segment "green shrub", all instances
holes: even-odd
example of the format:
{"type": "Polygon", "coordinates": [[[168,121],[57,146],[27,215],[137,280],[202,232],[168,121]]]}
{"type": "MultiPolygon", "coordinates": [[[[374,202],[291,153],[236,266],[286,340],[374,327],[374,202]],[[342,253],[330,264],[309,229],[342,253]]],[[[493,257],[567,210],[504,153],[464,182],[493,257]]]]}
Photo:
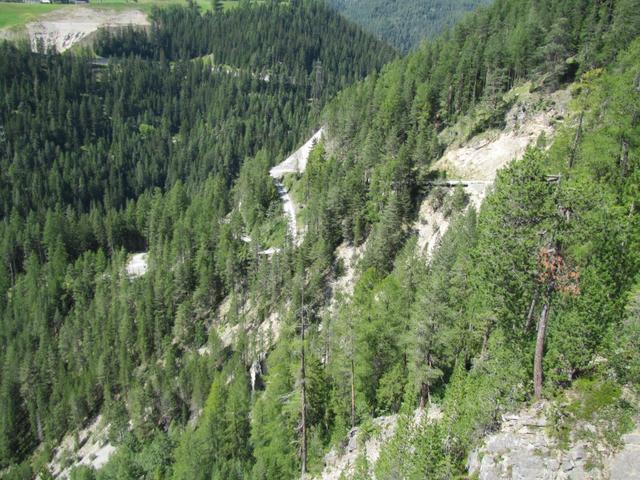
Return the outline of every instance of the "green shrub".
{"type": "Polygon", "coordinates": [[[560,448],[567,448],[573,439],[581,439],[586,441],[590,449],[589,461],[594,467],[599,465],[601,461],[601,454],[596,446],[604,444],[610,448],[620,447],[622,434],[633,428],[633,421],[634,407],[622,396],[622,388],[617,384],[607,380],[582,378],[575,381],[572,390],[567,393],[567,401],[553,404],[547,414],[551,421],[552,434],[557,438],[560,448]]]}
{"type": "Polygon", "coordinates": [[[95,480],[95,472],[92,468],[82,465],[84,466],[75,467],[70,473],[70,480],[95,480]]]}

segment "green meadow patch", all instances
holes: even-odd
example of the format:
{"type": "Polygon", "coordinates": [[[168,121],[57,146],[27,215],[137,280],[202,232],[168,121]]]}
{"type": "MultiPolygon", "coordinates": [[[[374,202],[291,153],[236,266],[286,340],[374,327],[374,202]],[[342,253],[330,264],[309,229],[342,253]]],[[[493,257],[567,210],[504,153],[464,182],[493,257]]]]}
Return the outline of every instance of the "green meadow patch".
{"type": "Polygon", "coordinates": [[[0,2],[0,29],[16,27],[20,27],[30,22],[35,20],[42,15],[63,8],[69,8],[69,5],[55,4],[32,4],[12,3],[0,2]]]}

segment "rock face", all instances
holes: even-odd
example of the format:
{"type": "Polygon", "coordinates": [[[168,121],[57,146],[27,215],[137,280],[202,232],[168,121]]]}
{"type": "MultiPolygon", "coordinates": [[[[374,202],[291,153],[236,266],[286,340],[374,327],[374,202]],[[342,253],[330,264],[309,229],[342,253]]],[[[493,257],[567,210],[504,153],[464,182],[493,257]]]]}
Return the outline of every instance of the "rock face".
{"type": "Polygon", "coordinates": [[[502,130],[484,132],[460,144],[453,142],[438,161],[433,165],[432,170],[447,172],[450,178],[455,178],[493,181],[498,171],[514,159],[523,157],[527,146],[535,143],[541,134],[551,139],[555,133],[557,124],[563,122],[566,114],[570,93],[566,89],[543,95],[529,93],[517,95],[517,100],[505,116],[505,126],[502,130]]]}
{"type": "Polygon", "coordinates": [[[637,428],[635,431],[622,437],[624,444],[623,449],[614,456],[609,463],[609,474],[611,480],[634,479],[640,479],[640,428],[637,428]]]}
{"type": "Polygon", "coordinates": [[[48,467],[53,477],[59,479],[68,479],[72,469],[81,466],[87,466],[98,470],[106,464],[116,449],[108,440],[109,425],[104,423],[101,414],[92,421],[88,427],[74,434],[69,434],[65,436],[59,447],[54,450],[53,458],[48,467]]]}
{"type": "Polygon", "coordinates": [[[134,278],[142,276],[147,272],[148,268],[148,252],[143,252],[141,253],[137,253],[132,255],[129,261],[126,266],[126,272],[129,277],[134,278]]]}
{"type": "Polygon", "coordinates": [[[398,420],[397,414],[392,416],[380,417],[373,420],[373,424],[374,428],[378,433],[369,438],[363,439],[360,434],[358,427],[353,428],[348,434],[345,445],[343,449],[332,449],[325,457],[325,467],[321,474],[316,480],[338,480],[342,478],[349,478],[354,472],[354,468],[360,455],[366,456],[368,466],[373,466],[379,457],[381,449],[386,442],[394,435],[397,426],[398,420]]]}
{"type": "Polygon", "coordinates": [[[340,306],[344,301],[345,298],[349,298],[353,293],[354,287],[357,280],[357,264],[362,257],[366,249],[366,243],[356,246],[344,242],[335,250],[336,261],[341,263],[343,268],[341,274],[331,281],[329,283],[330,294],[328,302],[328,310],[333,315],[337,314],[340,306]]]}
{"type": "Polygon", "coordinates": [[[640,430],[623,436],[624,447],[619,452],[611,452],[600,446],[596,447],[604,460],[600,469],[592,463],[589,445],[582,441],[573,441],[566,450],[559,448],[557,442],[546,433],[547,421],[544,411],[544,404],[538,404],[517,414],[505,415],[499,431],[487,437],[482,446],[471,453],[468,460],[468,472],[481,480],[507,479],[530,480],[573,480],[592,479],[627,480],[640,479],[640,430]]]}
{"type": "MultiPolygon", "coordinates": [[[[368,470],[368,478],[375,480],[374,469],[375,465],[387,443],[393,438],[397,429],[400,417],[396,414],[394,415],[378,417],[372,420],[372,429],[375,433],[369,436],[362,433],[360,427],[356,427],[350,430],[341,448],[334,448],[325,455],[324,462],[325,466],[322,473],[313,480],[341,480],[351,478],[355,472],[355,466],[359,459],[365,457],[368,470]]],[[[423,420],[430,423],[439,421],[443,416],[440,407],[434,404],[430,406],[428,410],[422,410],[418,409],[414,411],[411,420],[415,426],[423,420]]]]}

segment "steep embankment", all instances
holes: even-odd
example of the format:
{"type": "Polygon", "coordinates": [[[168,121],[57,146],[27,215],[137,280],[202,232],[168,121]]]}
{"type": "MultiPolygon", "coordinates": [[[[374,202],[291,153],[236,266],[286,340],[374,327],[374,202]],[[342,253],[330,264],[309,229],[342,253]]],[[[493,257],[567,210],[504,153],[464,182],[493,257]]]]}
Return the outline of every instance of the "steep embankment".
{"type": "MultiPolygon", "coordinates": [[[[252,390],[255,385],[256,378],[261,372],[261,363],[269,350],[278,339],[282,326],[282,315],[276,310],[272,311],[262,322],[258,321],[258,311],[249,298],[242,300],[235,307],[238,311],[232,312],[232,297],[227,297],[217,308],[212,322],[209,328],[215,328],[222,344],[226,348],[233,346],[241,334],[250,334],[255,342],[257,354],[252,362],[251,368],[252,390]],[[230,325],[229,318],[233,313],[240,314],[247,320],[242,324],[230,325]]],[[[296,214],[296,207],[282,182],[283,175],[290,173],[303,173],[306,167],[311,150],[323,137],[324,130],[322,127],[306,142],[282,162],[270,169],[270,175],[276,186],[287,221],[288,232],[295,246],[299,246],[303,239],[303,232],[300,231],[296,214]]],[[[127,266],[127,272],[131,275],[136,272],[141,260],[147,260],[140,254],[135,254],[127,266]]],[[[274,247],[270,247],[257,253],[260,255],[269,256],[279,253],[281,249],[274,247]]],[[[240,239],[246,243],[254,242],[251,237],[245,235],[240,239]]],[[[210,353],[207,347],[203,347],[199,351],[200,355],[210,353]]]]}
{"type": "Polygon", "coordinates": [[[98,415],[87,427],[75,433],[66,435],[54,451],[52,459],[48,466],[53,477],[59,479],[68,479],[74,467],[85,466],[98,470],[107,463],[116,450],[109,440],[108,435],[110,425],[105,422],[102,415],[98,415]]]}
{"type": "Polygon", "coordinates": [[[310,153],[315,144],[321,140],[324,133],[324,128],[321,128],[316,132],[297,150],[288,157],[282,162],[275,166],[270,171],[270,176],[275,179],[281,179],[286,173],[303,173],[306,168],[310,153]]]}
{"type": "MultiPolygon", "coordinates": [[[[512,98],[513,104],[504,117],[504,129],[493,129],[465,139],[462,133],[467,119],[463,119],[456,125],[441,134],[442,140],[451,142],[443,155],[430,170],[445,174],[450,180],[434,183],[438,186],[447,190],[447,195],[457,185],[461,185],[468,198],[468,204],[478,210],[491,187],[498,171],[514,159],[522,158],[528,146],[536,143],[541,136],[548,140],[552,139],[558,126],[562,124],[567,113],[567,107],[570,97],[569,90],[559,90],[551,94],[545,94],[530,92],[531,84],[513,90],[506,96],[512,98]]],[[[449,226],[450,218],[442,202],[434,201],[433,194],[422,202],[417,219],[413,227],[418,234],[418,250],[430,256],[449,226]]]]}
{"type": "Polygon", "coordinates": [[[521,158],[527,147],[538,140],[542,134],[549,141],[565,118],[567,105],[571,95],[567,88],[550,94],[530,91],[533,87],[530,82],[504,95],[513,104],[505,115],[503,128],[487,130],[465,141],[463,134],[468,119],[463,119],[455,126],[443,132],[440,136],[443,141],[452,141],[442,157],[433,165],[432,170],[446,172],[448,177],[453,178],[472,179],[482,181],[494,181],[497,172],[515,158],[521,158]]]}
{"type": "Polygon", "coordinates": [[[296,209],[288,192],[282,182],[278,179],[274,179],[276,188],[280,199],[282,203],[283,210],[287,218],[288,226],[288,231],[294,245],[298,245],[300,241],[299,239],[296,213],[296,209]]]}

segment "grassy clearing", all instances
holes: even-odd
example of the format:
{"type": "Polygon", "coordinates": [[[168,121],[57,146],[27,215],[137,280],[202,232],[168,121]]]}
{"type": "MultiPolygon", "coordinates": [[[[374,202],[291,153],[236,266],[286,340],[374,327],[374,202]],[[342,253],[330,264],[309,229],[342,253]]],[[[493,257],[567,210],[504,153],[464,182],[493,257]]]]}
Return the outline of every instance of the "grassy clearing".
{"type": "Polygon", "coordinates": [[[44,14],[63,8],[69,8],[69,5],[53,4],[32,4],[10,3],[0,2],[0,29],[16,27],[20,27],[44,14]]]}

